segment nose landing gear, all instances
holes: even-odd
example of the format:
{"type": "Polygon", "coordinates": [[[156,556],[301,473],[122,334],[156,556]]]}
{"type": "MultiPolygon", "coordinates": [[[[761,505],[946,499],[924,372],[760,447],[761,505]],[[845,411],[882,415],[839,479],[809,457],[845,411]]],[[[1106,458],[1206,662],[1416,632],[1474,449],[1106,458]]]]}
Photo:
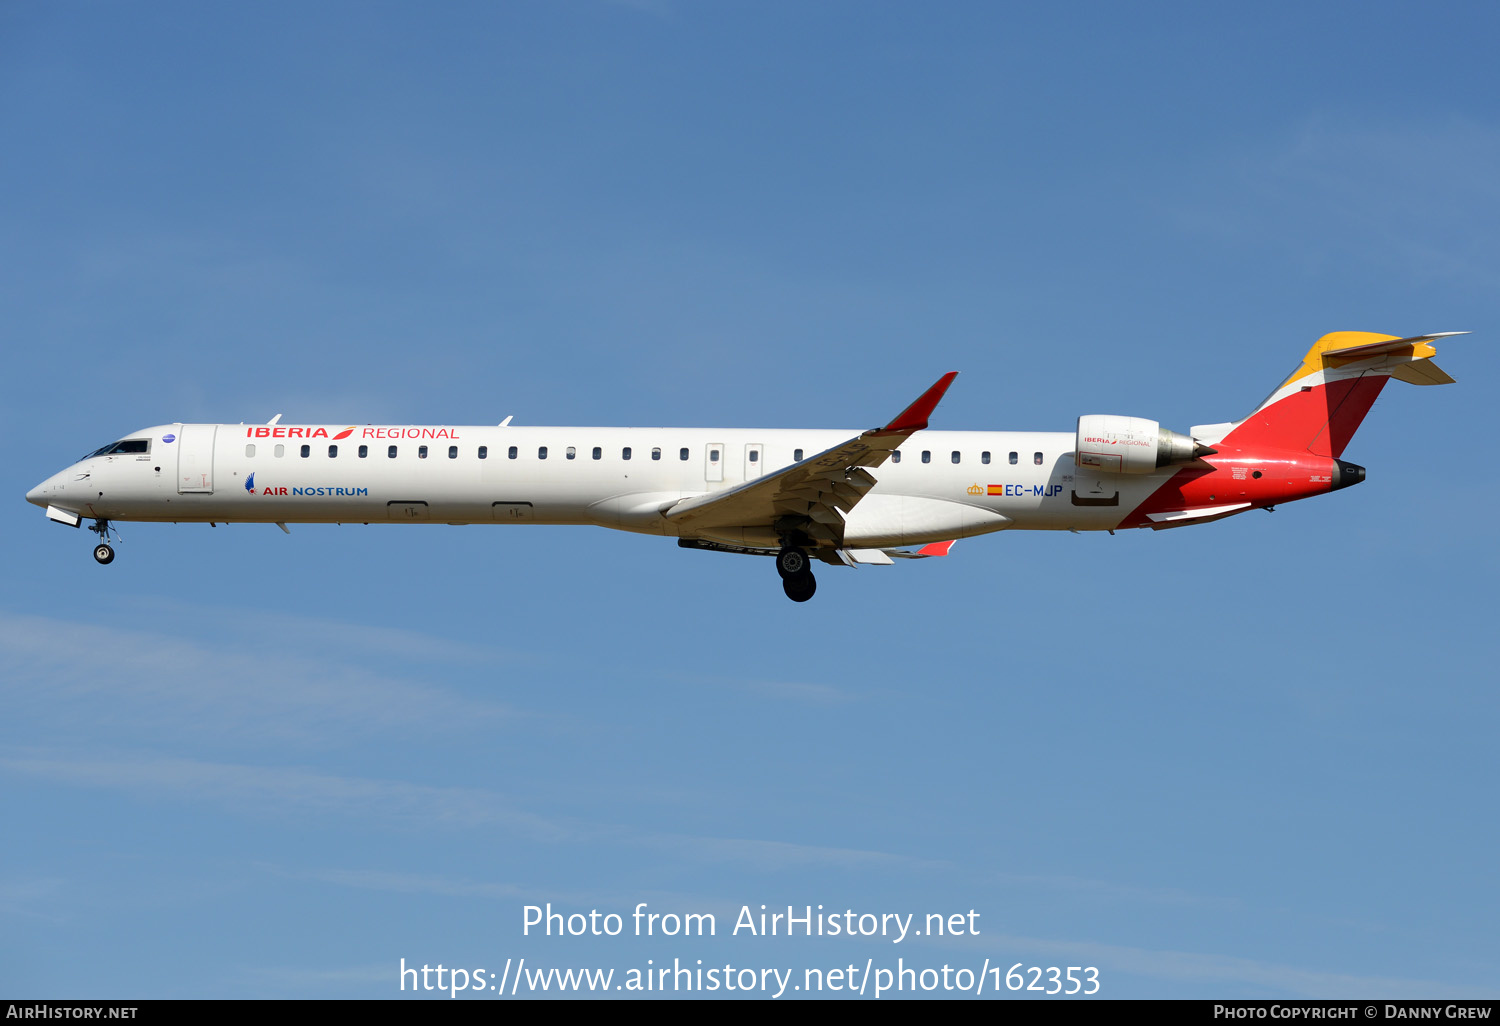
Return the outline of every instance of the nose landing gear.
{"type": "MultiPolygon", "coordinates": [[[[100,565],[106,565],[112,562],[115,557],[114,549],[109,543],[112,528],[108,520],[100,518],[94,524],[89,526],[89,530],[99,535],[100,540],[93,550],[93,556],[100,565]]],[[[118,532],[114,531],[116,538],[118,538],[118,532]]]]}
{"type": "Polygon", "coordinates": [[[805,552],[798,548],[789,546],[781,549],[776,558],[777,569],[783,580],[784,593],[794,602],[807,602],[816,592],[816,581],[811,571],[808,558],[805,552]]]}

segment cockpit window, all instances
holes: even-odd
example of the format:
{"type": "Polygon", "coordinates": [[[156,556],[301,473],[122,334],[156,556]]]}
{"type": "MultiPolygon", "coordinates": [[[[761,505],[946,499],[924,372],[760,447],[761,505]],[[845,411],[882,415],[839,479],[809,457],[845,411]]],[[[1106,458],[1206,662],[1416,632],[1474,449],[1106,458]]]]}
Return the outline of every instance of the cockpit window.
{"type": "Polygon", "coordinates": [[[87,455],[84,459],[110,455],[137,454],[149,454],[151,439],[127,439],[107,445],[87,455]]]}

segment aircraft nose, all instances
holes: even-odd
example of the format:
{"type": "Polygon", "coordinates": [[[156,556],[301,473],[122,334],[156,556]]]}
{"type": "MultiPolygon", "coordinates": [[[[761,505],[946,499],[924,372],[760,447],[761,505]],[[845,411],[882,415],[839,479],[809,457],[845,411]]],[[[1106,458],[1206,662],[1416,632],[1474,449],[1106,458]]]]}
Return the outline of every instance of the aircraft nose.
{"type": "Polygon", "coordinates": [[[30,503],[44,507],[48,506],[52,490],[51,478],[26,492],[26,500],[30,503]]]}

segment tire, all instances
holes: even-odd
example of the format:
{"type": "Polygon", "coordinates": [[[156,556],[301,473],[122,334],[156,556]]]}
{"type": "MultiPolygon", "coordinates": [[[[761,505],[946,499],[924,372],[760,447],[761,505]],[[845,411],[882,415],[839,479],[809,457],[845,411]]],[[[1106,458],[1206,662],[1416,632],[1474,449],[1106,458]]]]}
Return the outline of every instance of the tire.
{"type": "Polygon", "coordinates": [[[805,572],[799,575],[783,578],[783,585],[784,591],[788,598],[795,602],[805,602],[812,598],[816,590],[816,580],[810,572],[805,572]]]}
{"type": "Polygon", "coordinates": [[[93,555],[97,562],[102,565],[106,565],[112,562],[115,556],[114,550],[107,544],[99,544],[94,550],[93,555]]]}
{"type": "Polygon", "coordinates": [[[778,572],[785,580],[808,572],[809,562],[807,555],[800,549],[788,547],[781,549],[776,558],[778,572]]]}

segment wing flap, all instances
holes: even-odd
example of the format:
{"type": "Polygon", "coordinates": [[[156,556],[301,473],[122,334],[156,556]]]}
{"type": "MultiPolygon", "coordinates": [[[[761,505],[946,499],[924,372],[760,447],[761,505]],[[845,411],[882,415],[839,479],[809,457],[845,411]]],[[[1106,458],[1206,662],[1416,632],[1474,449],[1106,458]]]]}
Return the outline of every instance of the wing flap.
{"type": "Polygon", "coordinates": [[[930,543],[915,551],[896,549],[887,549],[883,550],[887,555],[897,558],[916,559],[947,556],[956,540],[947,541],[930,543]]]}
{"type": "Polygon", "coordinates": [[[1238,511],[1249,508],[1252,503],[1246,502],[1227,505],[1146,514],[1151,521],[1159,523],[1171,522],[1220,517],[1238,511]]]}

